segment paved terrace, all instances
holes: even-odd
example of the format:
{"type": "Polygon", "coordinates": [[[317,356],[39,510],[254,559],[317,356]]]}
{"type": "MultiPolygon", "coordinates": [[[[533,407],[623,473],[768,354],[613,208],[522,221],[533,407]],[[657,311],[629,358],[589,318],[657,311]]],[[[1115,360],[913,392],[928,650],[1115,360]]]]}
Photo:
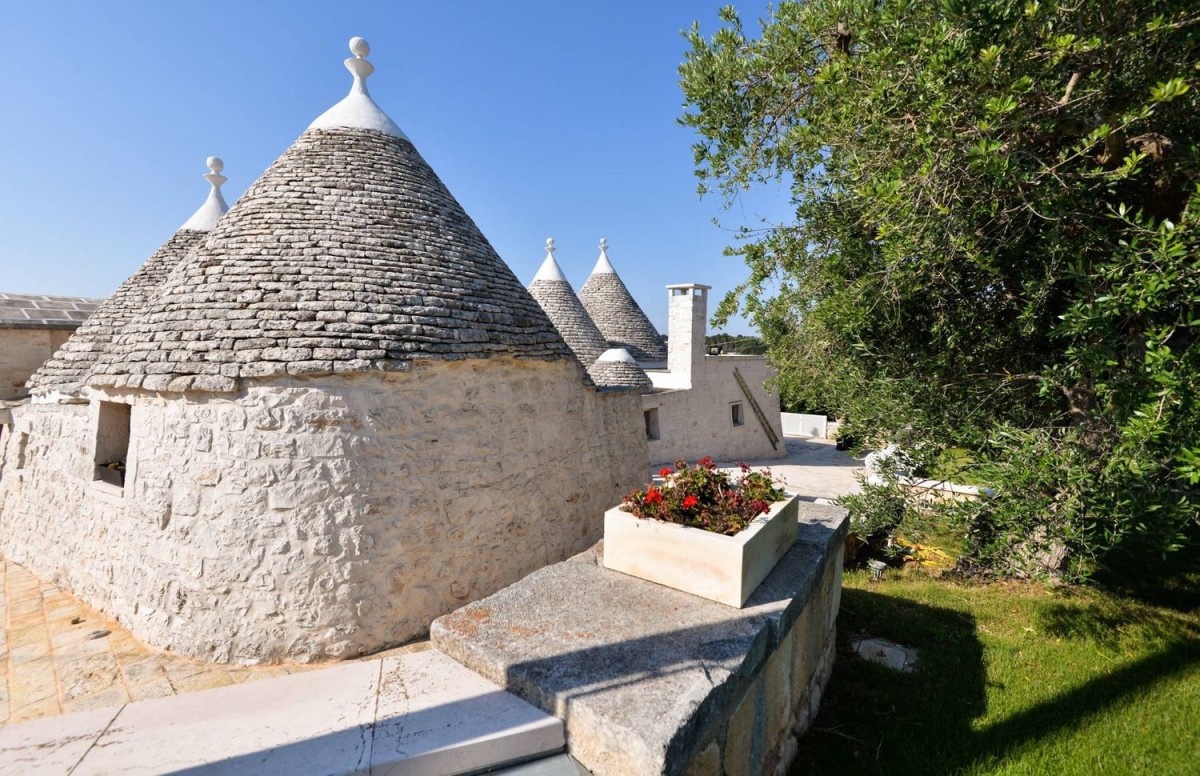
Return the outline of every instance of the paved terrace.
{"type": "MultiPolygon", "coordinates": [[[[149,648],[135,639],[124,627],[54,585],[43,582],[17,563],[0,560],[0,624],[0,666],[4,682],[0,682],[0,724],[16,723],[49,716],[198,691],[314,670],[319,666],[292,664],[264,667],[246,667],[208,663],[149,648]]],[[[371,659],[428,649],[428,642],[419,642],[376,656],[371,659]]]]}
{"type": "MultiPolygon", "coordinates": [[[[858,492],[860,486],[855,476],[863,467],[863,463],[845,452],[837,450],[835,442],[824,439],[788,436],[783,440],[787,451],[786,457],[771,461],[750,461],[751,465],[757,468],[769,468],[774,476],[785,484],[788,491],[799,495],[805,500],[832,500],[844,494],[858,492]]],[[[721,468],[737,468],[738,461],[716,461],[721,468]]],[[[661,466],[650,466],[650,474],[656,475],[661,466]]]]}

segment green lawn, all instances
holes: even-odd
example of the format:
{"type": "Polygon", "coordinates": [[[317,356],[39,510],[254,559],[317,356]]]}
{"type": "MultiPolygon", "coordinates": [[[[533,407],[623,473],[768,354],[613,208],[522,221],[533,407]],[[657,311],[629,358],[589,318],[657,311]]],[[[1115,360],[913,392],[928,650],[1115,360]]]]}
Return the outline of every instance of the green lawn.
{"type": "Polygon", "coordinates": [[[1193,585],[1151,586],[1166,591],[1165,606],[1144,603],[1131,596],[1085,589],[1051,589],[1035,584],[971,584],[940,580],[925,574],[889,570],[883,583],[872,583],[865,572],[847,572],[838,625],[839,654],[819,715],[801,745],[793,774],[889,773],[1048,774],[1142,773],[1179,774],[1200,772],[1200,616],[1193,585]],[[886,638],[921,650],[918,672],[904,676],[851,655],[849,641],[859,634],[886,638]]]}

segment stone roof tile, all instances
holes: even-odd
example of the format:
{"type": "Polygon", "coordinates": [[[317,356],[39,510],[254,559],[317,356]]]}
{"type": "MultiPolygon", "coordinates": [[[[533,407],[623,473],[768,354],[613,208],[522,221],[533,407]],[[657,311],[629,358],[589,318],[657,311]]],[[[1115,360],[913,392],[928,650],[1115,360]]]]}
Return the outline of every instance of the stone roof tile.
{"type": "Polygon", "coordinates": [[[665,361],[667,357],[666,347],[656,330],[612,267],[607,256],[607,241],[601,239],[601,252],[597,265],[579,292],[579,299],[610,347],[625,349],[639,361],[665,361]]]}
{"type": "Polygon", "coordinates": [[[600,388],[638,389],[642,391],[648,391],[653,387],[652,382],[646,373],[637,363],[629,352],[620,348],[606,350],[588,369],[589,375],[600,388]]]}
{"type": "Polygon", "coordinates": [[[572,357],[570,350],[542,310],[407,139],[368,128],[310,128],[256,181],[205,239],[172,272],[146,310],[131,320],[87,378],[91,384],[136,387],[148,390],[235,390],[238,379],[398,368],[412,358],[465,359],[500,355],[553,360],[572,357]],[[315,358],[316,347],[338,354],[338,358],[315,358]]]}
{"type": "Polygon", "coordinates": [[[604,338],[584,308],[553,257],[553,239],[548,239],[547,244],[547,256],[529,288],[531,294],[545,312],[577,358],[585,367],[595,361],[608,347],[604,338]]]}
{"type": "Polygon", "coordinates": [[[210,157],[205,161],[210,171],[203,176],[210,184],[210,190],[204,203],[175,234],[144,262],[141,267],[98,306],[66,342],[29,379],[27,386],[35,393],[58,392],[68,394],[78,392],[88,374],[102,356],[112,345],[114,339],[133,318],[145,310],[168,275],[229,209],[219,189],[227,179],[220,173],[223,168],[222,159],[210,157]]]}

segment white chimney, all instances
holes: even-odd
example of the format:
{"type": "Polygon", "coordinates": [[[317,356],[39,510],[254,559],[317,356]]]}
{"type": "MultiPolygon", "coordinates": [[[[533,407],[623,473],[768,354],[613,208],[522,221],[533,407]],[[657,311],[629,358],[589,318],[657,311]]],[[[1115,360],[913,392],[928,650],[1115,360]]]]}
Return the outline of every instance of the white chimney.
{"type": "Polygon", "coordinates": [[[702,366],[706,351],[705,341],[707,309],[707,297],[710,286],[698,284],[667,285],[669,292],[668,342],[668,371],[672,378],[671,383],[685,383],[690,387],[693,373],[698,373],[702,366]]]}

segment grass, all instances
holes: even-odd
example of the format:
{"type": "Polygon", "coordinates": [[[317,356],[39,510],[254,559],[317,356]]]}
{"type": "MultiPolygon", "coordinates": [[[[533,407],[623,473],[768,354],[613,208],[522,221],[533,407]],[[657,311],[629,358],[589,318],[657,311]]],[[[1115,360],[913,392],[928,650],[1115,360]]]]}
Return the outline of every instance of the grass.
{"type": "Polygon", "coordinates": [[[1127,589],[1120,592],[1011,583],[977,584],[949,581],[918,572],[890,570],[883,582],[873,583],[866,572],[847,571],[839,620],[838,655],[831,681],[810,733],[803,739],[792,775],[857,773],[994,774],[1196,773],[1200,766],[1200,663],[1200,576],[1154,588],[1168,588],[1171,595],[1153,602],[1127,589]],[[849,641],[859,635],[883,637],[920,650],[918,671],[905,676],[852,655],[849,641]]]}

